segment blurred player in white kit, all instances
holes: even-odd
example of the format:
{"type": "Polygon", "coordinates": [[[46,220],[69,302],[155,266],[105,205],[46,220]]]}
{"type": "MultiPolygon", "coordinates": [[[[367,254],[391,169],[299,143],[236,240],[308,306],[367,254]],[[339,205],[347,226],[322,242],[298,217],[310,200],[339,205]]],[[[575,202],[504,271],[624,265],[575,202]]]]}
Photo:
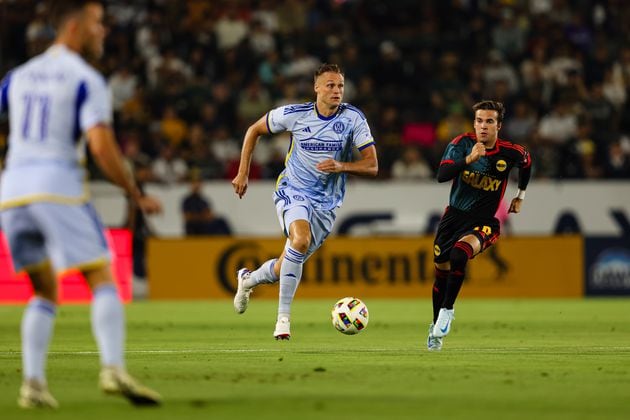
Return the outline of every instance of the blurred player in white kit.
{"type": "Polygon", "coordinates": [[[85,151],[84,133],[92,156],[106,175],[124,190],[147,213],[160,212],[161,204],[153,198],[141,194],[122,162],[121,155],[112,130],[112,105],[105,79],[85,60],[101,58],[105,35],[103,6],[99,1],[63,0],[55,2],[50,13],[57,32],[54,44],[46,51],[8,73],[0,85],[0,111],[8,112],[10,129],[7,162],[2,177],[0,201],[2,227],[7,238],[16,272],[28,272],[34,291],[34,296],[27,305],[21,324],[23,377],[18,403],[22,408],[56,408],[58,403],[48,390],[45,368],[57,307],[57,275],[69,269],[78,269],[83,273],[92,290],[91,317],[92,328],[99,350],[101,366],[99,386],[105,393],[122,395],[137,405],[157,405],[162,400],[159,394],[141,384],[126,372],[124,357],[125,329],[124,310],[110,270],[110,259],[102,225],[89,199],[83,162],[85,151]]]}

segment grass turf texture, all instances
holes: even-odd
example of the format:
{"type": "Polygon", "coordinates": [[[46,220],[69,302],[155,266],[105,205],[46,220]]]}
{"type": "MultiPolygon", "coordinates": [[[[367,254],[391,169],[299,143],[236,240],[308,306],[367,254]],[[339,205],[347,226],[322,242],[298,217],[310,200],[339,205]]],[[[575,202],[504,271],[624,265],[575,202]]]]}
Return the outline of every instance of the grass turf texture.
{"type": "Polygon", "coordinates": [[[272,337],[277,303],[253,299],[246,314],[234,315],[230,301],[192,302],[141,302],[127,306],[128,332],[127,361],[130,372],[164,395],[163,407],[136,409],[123,400],[101,394],[97,389],[98,359],[89,326],[89,306],[63,306],[59,309],[47,372],[50,389],[62,407],[56,412],[21,411],[15,403],[20,381],[19,325],[23,306],[0,306],[0,411],[2,419],[50,418],[59,419],[202,419],[356,418],[361,419],[475,418],[484,419],[627,419],[630,412],[630,299],[542,300],[459,300],[456,310],[456,319],[440,353],[428,353],[425,344],[430,311],[429,300],[366,300],[370,313],[369,327],[357,336],[343,336],[330,323],[330,308],[335,300],[298,300],[294,303],[291,342],[276,342],[272,337]]]}

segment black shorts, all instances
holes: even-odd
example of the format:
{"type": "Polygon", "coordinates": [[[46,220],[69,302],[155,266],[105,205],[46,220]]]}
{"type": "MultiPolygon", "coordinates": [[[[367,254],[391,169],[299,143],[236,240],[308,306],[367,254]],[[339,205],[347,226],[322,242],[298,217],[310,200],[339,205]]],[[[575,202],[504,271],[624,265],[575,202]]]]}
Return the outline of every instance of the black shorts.
{"type": "Polygon", "coordinates": [[[445,212],[440,221],[434,242],[434,262],[441,263],[449,261],[451,249],[456,242],[464,236],[471,234],[475,235],[479,240],[481,244],[481,252],[493,244],[498,238],[500,234],[500,226],[499,221],[495,217],[487,218],[478,218],[473,214],[461,211],[451,207],[447,207],[445,212]]]}

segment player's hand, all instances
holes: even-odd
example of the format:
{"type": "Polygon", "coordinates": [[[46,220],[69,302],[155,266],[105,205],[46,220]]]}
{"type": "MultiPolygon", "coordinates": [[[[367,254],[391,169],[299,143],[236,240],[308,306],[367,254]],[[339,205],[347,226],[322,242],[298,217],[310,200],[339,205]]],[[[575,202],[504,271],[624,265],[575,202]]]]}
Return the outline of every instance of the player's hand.
{"type": "Polygon", "coordinates": [[[248,184],[248,176],[243,174],[237,174],[237,176],[232,180],[232,184],[235,192],[241,199],[244,196],[247,190],[248,184]]]}
{"type": "Polygon", "coordinates": [[[137,199],[137,204],[140,209],[146,214],[158,214],[162,212],[162,204],[156,197],[144,195],[137,199]]]}
{"type": "Polygon", "coordinates": [[[343,172],[343,164],[340,162],[333,159],[327,159],[318,163],[316,166],[317,169],[324,172],[329,173],[338,173],[343,172]]]}
{"type": "Polygon", "coordinates": [[[512,200],[508,210],[508,213],[519,213],[520,211],[523,200],[518,198],[519,197],[516,197],[512,199],[512,200]]]}
{"type": "Polygon", "coordinates": [[[482,142],[477,142],[473,147],[470,154],[468,156],[469,160],[469,164],[477,161],[481,157],[486,155],[486,151],[485,147],[482,142]]]}

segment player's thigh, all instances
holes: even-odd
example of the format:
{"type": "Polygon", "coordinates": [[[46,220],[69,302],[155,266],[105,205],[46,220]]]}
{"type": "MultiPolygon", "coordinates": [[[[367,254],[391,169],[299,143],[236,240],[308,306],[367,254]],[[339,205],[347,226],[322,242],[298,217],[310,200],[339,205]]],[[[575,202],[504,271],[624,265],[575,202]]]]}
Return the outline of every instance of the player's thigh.
{"type": "Polygon", "coordinates": [[[317,249],[318,250],[332,231],[336,217],[336,212],[329,210],[314,210],[310,218],[311,234],[312,239],[308,250],[306,254],[306,258],[310,257],[317,249]]]}
{"type": "Polygon", "coordinates": [[[450,260],[450,252],[454,244],[461,236],[460,234],[465,231],[466,227],[465,222],[462,217],[457,217],[454,213],[447,210],[440,221],[434,240],[433,248],[434,256],[434,262],[437,264],[443,264],[450,260]]]}
{"type": "Polygon", "coordinates": [[[15,271],[18,272],[44,263],[48,258],[45,243],[45,239],[43,234],[37,225],[36,220],[32,217],[30,205],[3,210],[0,216],[1,223],[5,237],[8,243],[14,266],[15,271]]]}
{"type": "Polygon", "coordinates": [[[480,253],[494,244],[498,239],[500,235],[500,225],[497,219],[493,220],[486,220],[477,222],[466,234],[476,237],[479,244],[479,249],[475,248],[476,253],[480,253]]]}
{"type": "Polygon", "coordinates": [[[289,236],[291,224],[297,220],[304,220],[309,221],[313,210],[309,199],[301,193],[289,187],[274,191],[274,202],[276,209],[278,220],[285,236],[289,236]]]}
{"type": "Polygon", "coordinates": [[[109,253],[106,239],[104,233],[104,228],[96,212],[90,203],[79,205],[67,205],[52,203],[34,203],[32,207],[32,213],[45,236],[47,248],[55,270],[59,272],[70,268],[85,269],[94,269],[106,265],[109,261],[109,253]]]}

